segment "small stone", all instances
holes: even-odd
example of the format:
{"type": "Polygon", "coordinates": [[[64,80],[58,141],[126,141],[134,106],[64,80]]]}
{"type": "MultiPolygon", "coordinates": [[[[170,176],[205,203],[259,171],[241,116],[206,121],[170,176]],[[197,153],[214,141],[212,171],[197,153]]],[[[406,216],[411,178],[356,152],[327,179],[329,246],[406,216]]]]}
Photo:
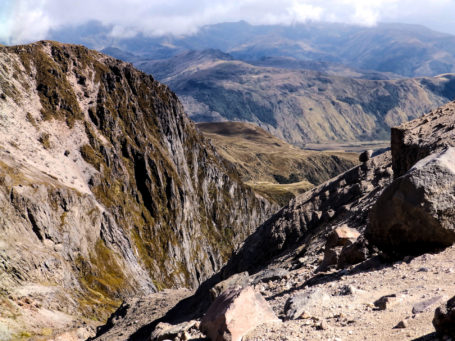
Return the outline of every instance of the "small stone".
{"type": "Polygon", "coordinates": [[[300,317],[300,319],[309,319],[312,317],[307,313],[305,312],[304,311],[300,317]]]}
{"type": "Polygon", "coordinates": [[[316,327],[317,330],[327,330],[328,328],[328,326],[326,322],[325,321],[321,321],[316,327]]]}
{"type": "MultiPolygon", "coordinates": [[[[192,320],[190,321],[181,323],[176,325],[172,325],[167,323],[161,322],[157,325],[151,336],[151,340],[155,341],[159,341],[167,339],[181,339],[185,340],[184,335],[186,331],[192,328],[196,325],[196,321],[192,320]]],[[[138,322],[136,321],[133,323],[135,324],[138,322]]]]}
{"type": "Polygon", "coordinates": [[[407,328],[408,324],[406,320],[403,320],[399,322],[394,328],[396,329],[400,329],[407,328]]]}
{"type": "Polygon", "coordinates": [[[341,287],[339,291],[339,295],[350,295],[354,294],[357,290],[356,288],[350,285],[345,285],[341,287]]]}
{"type": "Polygon", "coordinates": [[[392,295],[387,295],[383,296],[374,302],[374,306],[380,310],[385,310],[391,307],[396,301],[396,294],[390,294],[392,295]]]}
{"type": "Polygon", "coordinates": [[[414,305],[412,309],[412,313],[415,314],[423,313],[424,312],[430,308],[433,305],[437,303],[442,300],[442,296],[436,296],[424,301],[419,302],[414,305]]]}

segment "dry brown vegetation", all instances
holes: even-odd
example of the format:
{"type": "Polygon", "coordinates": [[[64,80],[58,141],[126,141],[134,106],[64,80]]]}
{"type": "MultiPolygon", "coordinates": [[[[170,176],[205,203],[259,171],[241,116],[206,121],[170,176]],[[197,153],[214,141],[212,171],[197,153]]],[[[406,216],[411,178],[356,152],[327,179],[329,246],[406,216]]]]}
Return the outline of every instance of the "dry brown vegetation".
{"type": "Polygon", "coordinates": [[[199,123],[197,126],[212,143],[222,157],[235,164],[245,182],[261,194],[283,205],[295,196],[332,177],[348,169],[357,163],[358,157],[357,153],[349,153],[338,151],[329,152],[305,150],[289,144],[273,136],[254,124],[242,122],[219,122],[217,123],[199,123]]]}

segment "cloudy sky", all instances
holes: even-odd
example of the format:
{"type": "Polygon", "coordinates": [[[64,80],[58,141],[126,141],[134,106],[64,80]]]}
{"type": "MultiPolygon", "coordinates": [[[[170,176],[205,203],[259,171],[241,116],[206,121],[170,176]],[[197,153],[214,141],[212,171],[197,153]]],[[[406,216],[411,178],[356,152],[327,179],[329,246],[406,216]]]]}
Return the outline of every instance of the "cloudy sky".
{"type": "Polygon", "coordinates": [[[221,22],[245,20],[252,24],[282,24],[287,25],[309,20],[352,23],[364,25],[373,25],[379,22],[398,22],[422,24],[436,30],[455,34],[455,0],[282,0],[278,1],[274,0],[0,0],[0,40],[8,44],[22,43],[47,38],[49,32],[67,25],[79,25],[93,19],[112,27],[111,35],[116,36],[131,36],[139,32],[149,35],[159,35],[165,33],[184,34],[196,32],[199,26],[221,22]]]}

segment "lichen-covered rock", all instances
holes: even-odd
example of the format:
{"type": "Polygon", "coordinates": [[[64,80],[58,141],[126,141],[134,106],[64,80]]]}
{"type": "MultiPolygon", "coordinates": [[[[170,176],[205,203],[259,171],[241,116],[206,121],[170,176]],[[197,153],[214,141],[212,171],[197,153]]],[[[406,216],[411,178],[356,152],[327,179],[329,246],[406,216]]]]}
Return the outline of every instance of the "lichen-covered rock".
{"type": "Polygon", "coordinates": [[[430,155],[417,163],[404,175],[394,181],[383,193],[371,210],[369,223],[366,231],[366,235],[370,242],[376,245],[381,249],[392,255],[399,255],[419,254],[451,245],[455,242],[455,198],[455,148],[449,148],[443,152],[430,155]]]}
{"type": "Polygon", "coordinates": [[[249,283],[250,278],[247,272],[243,272],[241,273],[235,274],[228,278],[218,283],[210,289],[210,295],[213,301],[214,300],[220,295],[220,294],[229,289],[234,288],[242,288],[246,287],[249,283]]]}
{"type": "Polygon", "coordinates": [[[287,269],[281,268],[276,268],[272,269],[266,269],[262,271],[261,271],[254,276],[252,280],[253,284],[256,284],[262,282],[266,282],[280,280],[285,279],[289,277],[289,272],[287,269]]]}
{"type": "Polygon", "coordinates": [[[310,288],[304,292],[297,295],[291,297],[286,301],[284,309],[285,314],[288,319],[298,319],[305,313],[310,316],[316,316],[320,313],[321,309],[328,304],[330,300],[330,296],[325,292],[317,288],[310,288]]]}

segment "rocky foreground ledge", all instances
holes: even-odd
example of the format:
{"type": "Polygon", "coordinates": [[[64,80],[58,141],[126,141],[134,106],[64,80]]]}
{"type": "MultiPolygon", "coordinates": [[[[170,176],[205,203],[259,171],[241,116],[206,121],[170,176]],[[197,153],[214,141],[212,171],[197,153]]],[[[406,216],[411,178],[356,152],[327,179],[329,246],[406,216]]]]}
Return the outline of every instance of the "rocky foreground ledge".
{"type": "MultiPolygon", "coordinates": [[[[223,270],[204,283],[198,290],[176,304],[163,305],[160,312],[150,316],[137,309],[138,303],[145,305],[156,298],[146,297],[127,302],[112,316],[108,324],[98,332],[97,340],[127,339],[132,340],[202,340],[209,336],[211,340],[326,340],[445,340],[454,339],[455,252],[453,215],[455,204],[454,152],[451,148],[455,143],[455,103],[452,102],[419,119],[392,129],[392,151],[374,157],[368,152],[361,156],[362,164],[291,201],[288,205],[257,229],[233,255],[223,270]],[[242,313],[242,304],[257,307],[257,311],[242,313]],[[258,302],[246,294],[253,291],[261,295],[258,302]],[[273,311],[273,315],[263,307],[262,298],[273,311]],[[257,324],[255,314],[268,317],[257,324]],[[240,327],[236,320],[245,321],[240,327]]],[[[168,292],[168,298],[175,297],[177,292],[168,292]]]]}

